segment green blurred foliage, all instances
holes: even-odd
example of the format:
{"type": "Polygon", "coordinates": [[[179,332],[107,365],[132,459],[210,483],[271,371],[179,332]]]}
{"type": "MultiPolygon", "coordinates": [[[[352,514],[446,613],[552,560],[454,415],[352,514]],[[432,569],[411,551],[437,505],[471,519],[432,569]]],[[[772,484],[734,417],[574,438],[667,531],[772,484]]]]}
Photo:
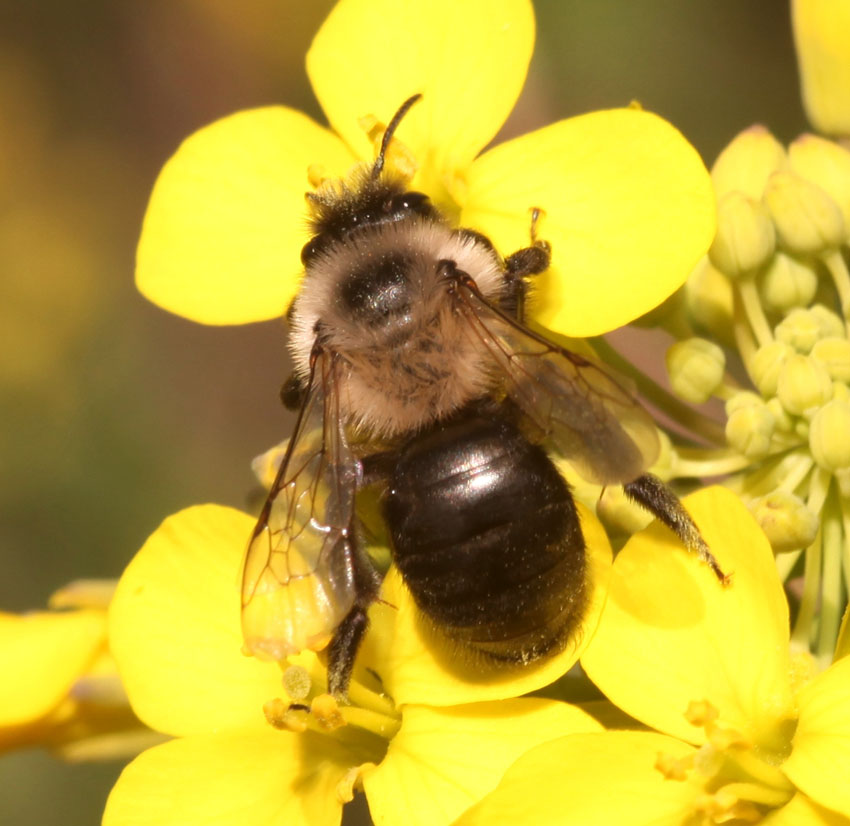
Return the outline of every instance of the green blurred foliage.
{"type": "MultiPolygon", "coordinates": [[[[0,0],[0,509],[0,609],[18,611],[42,606],[53,589],[77,577],[115,577],[162,518],[179,508],[206,500],[245,507],[254,487],[248,460],[287,434],[288,422],[276,396],[287,373],[283,326],[277,322],[230,329],[199,327],[149,305],[133,290],[133,250],[150,188],[161,165],[186,135],[209,121],[239,109],[281,101],[321,118],[302,67],[305,50],[331,3],[287,0],[149,0],[145,3],[0,0]]],[[[786,141],[804,129],[787,10],[778,0],[640,0],[538,0],[538,47],[523,98],[503,131],[506,137],[591,109],[622,105],[634,99],[676,123],[710,162],[735,132],[760,120],[786,141]]],[[[0,757],[0,823],[29,825],[95,823],[119,765],[68,767],[39,752],[0,757]]]]}

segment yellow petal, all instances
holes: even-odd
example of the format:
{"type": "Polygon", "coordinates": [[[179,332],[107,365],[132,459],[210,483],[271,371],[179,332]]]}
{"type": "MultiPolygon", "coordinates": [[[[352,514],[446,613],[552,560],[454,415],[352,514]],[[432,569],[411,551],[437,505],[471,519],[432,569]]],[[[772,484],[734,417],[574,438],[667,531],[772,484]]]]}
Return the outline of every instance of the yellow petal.
{"type": "Polygon", "coordinates": [[[306,738],[269,729],[265,732],[197,736],[171,741],[144,752],[124,769],[108,799],[102,823],[106,826],[242,826],[246,824],[264,824],[268,826],[331,826],[340,822],[342,807],[334,791],[342,771],[330,740],[316,735],[306,738]]]}
{"type": "Polygon", "coordinates": [[[791,781],[816,802],[850,818],[850,785],[847,780],[850,769],[850,658],[845,657],[834,664],[801,690],[798,699],[800,712],[791,754],[782,768],[791,781]]]}
{"type": "Polygon", "coordinates": [[[563,121],[493,148],[475,161],[469,170],[461,222],[489,235],[504,255],[530,245],[530,210],[536,207],[546,212],[538,227],[538,237],[552,243],[552,269],[535,282],[535,315],[542,324],[569,336],[589,336],[612,330],[651,310],[682,284],[711,242],[715,227],[715,205],[709,175],[696,151],[672,125],[655,115],[630,108],[593,113],[563,121]]]}
{"type": "Polygon", "coordinates": [[[723,588],[708,567],[687,553],[667,530],[656,524],[631,538],[615,562],[608,601],[593,641],[581,660],[590,677],[616,705],[648,725],[688,741],[703,742],[704,731],[687,723],[684,714],[691,702],[707,700],[721,712],[719,722],[753,739],[760,747],[781,749],[788,739],[782,721],[794,715],[789,680],[790,669],[788,611],[769,544],[747,509],[731,492],[715,486],[688,497],[684,501],[724,571],[732,575],[731,586],[723,588]]]}
{"type": "Polygon", "coordinates": [[[242,655],[239,577],[241,562],[254,520],[234,509],[208,505],[188,509],[166,519],[133,559],[120,580],[110,612],[110,644],[133,709],[146,724],[159,731],[177,735],[267,726],[261,706],[282,693],[280,669],[275,665],[242,655]]]}
{"type": "Polygon", "coordinates": [[[4,678],[0,682],[0,726],[14,726],[30,722],[50,712],[67,694],[72,685],[92,662],[105,642],[106,632],[106,617],[103,611],[84,610],[65,613],[37,613],[21,616],[9,614],[0,614],[0,661],[3,665],[4,678]]]}
{"type": "Polygon", "coordinates": [[[803,101],[809,121],[820,131],[830,134],[846,135],[850,133],[850,40],[850,5],[834,0],[792,0],[792,17],[801,81],[803,101]]]}
{"type": "Polygon", "coordinates": [[[307,56],[308,76],[332,126],[361,157],[371,159],[375,153],[358,121],[370,113],[386,124],[405,99],[418,92],[424,97],[409,113],[397,135],[413,151],[426,176],[441,178],[465,167],[494,136],[513,107],[524,81],[535,38],[533,12],[529,0],[433,0],[427,3],[399,3],[392,0],[344,0],[336,5],[317,35],[307,56]]]}
{"type": "Polygon", "coordinates": [[[777,811],[769,813],[761,822],[761,826],[850,826],[850,819],[822,807],[817,804],[804,795],[797,793],[790,802],[777,811]]]}
{"type": "Polygon", "coordinates": [[[611,562],[610,544],[600,523],[590,511],[579,505],[582,527],[589,550],[589,564],[593,589],[586,617],[579,632],[560,654],[525,666],[510,666],[482,661],[445,638],[423,621],[407,589],[394,567],[388,575],[382,590],[383,602],[375,605],[370,613],[372,625],[361,653],[361,664],[366,664],[379,673],[388,694],[399,704],[411,703],[444,706],[515,697],[545,686],[562,676],[576,661],[592,636],[604,602],[611,562]]]}
{"type": "Polygon", "coordinates": [[[345,175],[353,160],[341,140],[300,113],[280,106],[236,113],[190,135],[161,171],[148,206],[137,252],[136,285],[149,300],[174,313],[206,324],[237,324],[281,317],[294,295],[301,270],[299,251],[308,238],[304,193],[309,189],[307,166],[319,163],[333,176],[345,175]]]}
{"type": "Polygon", "coordinates": [[[391,742],[386,756],[378,767],[364,771],[364,787],[376,826],[399,824],[410,826],[440,826],[451,823],[466,809],[492,790],[512,763],[532,747],[565,734],[601,731],[602,727],[578,708],[555,701],[525,698],[495,703],[479,703],[447,709],[410,706],[405,708],[401,729],[391,742]]]}
{"type": "Polygon", "coordinates": [[[598,734],[578,734],[558,739],[531,750],[510,767],[497,788],[458,820],[456,826],[498,826],[512,824],[604,826],[679,826],[692,822],[695,800],[702,790],[692,771],[686,780],[667,779],[654,765],[661,753],[675,760],[686,760],[695,753],[693,748],[677,740],[653,733],[635,732],[606,732],[598,734]]]}

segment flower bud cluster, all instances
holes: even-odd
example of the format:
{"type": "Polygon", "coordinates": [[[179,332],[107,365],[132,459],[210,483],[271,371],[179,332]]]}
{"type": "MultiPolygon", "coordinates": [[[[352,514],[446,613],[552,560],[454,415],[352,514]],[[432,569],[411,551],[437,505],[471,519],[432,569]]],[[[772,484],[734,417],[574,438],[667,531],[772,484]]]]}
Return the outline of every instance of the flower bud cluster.
{"type": "Polygon", "coordinates": [[[740,456],[744,470],[732,482],[746,498],[777,552],[796,550],[813,542],[823,496],[810,494],[809,483],[819,473],[821,493],[829,478],[836,479],[841,497],[850,496],[850,347],[847,318],[850,307],[850,279],[845,258],[850,234],[850,151],[820,136],[804,135],[785,148],[764,127],[755,126],[738,135],[721,154],[711,171],[717,197],[718,231],[708,254],[689,280],[685,295],[690,323],[706,337],[683,337],[668,350],[667,363],[672,392],[689,403],[702,403],[714,394],[725,400],[727,446],[740,456]],[[726,354],[732,343],[753,389],[743,389],[743,376],[729,377],[726,368],[739,360],[726,354]]]}

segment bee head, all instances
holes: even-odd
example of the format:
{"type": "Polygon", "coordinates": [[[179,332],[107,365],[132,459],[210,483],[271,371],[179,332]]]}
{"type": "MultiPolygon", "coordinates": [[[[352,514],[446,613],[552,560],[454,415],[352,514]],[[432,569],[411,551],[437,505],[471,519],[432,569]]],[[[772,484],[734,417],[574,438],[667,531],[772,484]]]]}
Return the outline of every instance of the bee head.
{"type": "Polygon", "coordinates": [[[374,163],[357,171],[350,182],[334,181],[318,192],[306,193],[311,212],[310,225],[314,237],[302,248],[301,256],[302,264],[307,267],[323,254],[331,245],[346,241],[364,228],[405,220],[412,216],[435,217],[437,212],[425,193],[407,190],[405,181],[385,168],[386,154],[392,138],[402,119],[413,105],[422,97],[419,93],[407,99],[392,118],[384,133],[378,155],[374,163]]]}

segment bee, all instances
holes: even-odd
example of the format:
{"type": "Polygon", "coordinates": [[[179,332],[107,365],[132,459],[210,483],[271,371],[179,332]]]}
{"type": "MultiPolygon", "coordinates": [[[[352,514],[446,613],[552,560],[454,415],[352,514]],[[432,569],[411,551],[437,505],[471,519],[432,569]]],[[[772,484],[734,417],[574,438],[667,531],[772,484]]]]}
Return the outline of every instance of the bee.
{"type": "Polygon", "coordinates": [[[532,213],[530,245],[502,259],[489,239],[474,230],[453,227],[424,193],[407,190],[406,182],[384,167],[389,144],[403,117],[420,96],[415,94],[401,106],[384,132],[377,159],[354,178],[308,194],[312,236],[301,252],[304,278],[288,315],[295,372],[283,391],[284,402],[298,411],[295,427],[249,543],[242,584],[242,625],[247,652],[276,661],[296,652],[328,648],[328,691],[345,697],[359,645],[368,629],[368,607],[378,598],[381,577],[365,549],[355,505],[357,491],[378,483],[393,560],[420,611],[449,638],[492,660],[523,664],[560,651],[581,626],[589,594],[587,552],[571,490],[550,456],[563,455],[584,479],[603,485],[623,485],[628,496],[666,524],[725,581],[725,577],[678,498],[660,480],[646,472],[660,450],[653,420],[620,382],[598,363],[562,347],[525,326],[525,301],[529,279],[549,268],[550,246],[536,237],[538,210],[532,213]]]}

